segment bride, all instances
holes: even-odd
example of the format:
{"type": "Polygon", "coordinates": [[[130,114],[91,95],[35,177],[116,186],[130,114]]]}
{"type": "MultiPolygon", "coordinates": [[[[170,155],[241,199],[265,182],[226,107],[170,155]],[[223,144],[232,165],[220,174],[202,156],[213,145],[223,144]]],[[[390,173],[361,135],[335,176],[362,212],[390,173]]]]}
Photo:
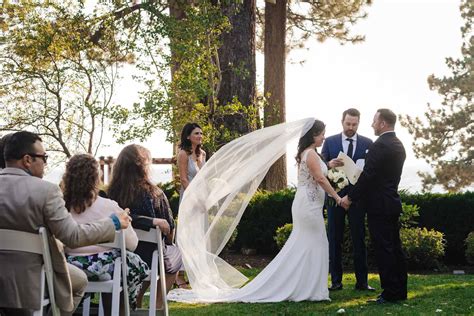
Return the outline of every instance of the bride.
{"type": "Polygon", "coordinates": [[[170,292],[168,299],[187,302],[270,302],[311,300],[316,301],[329,299],[327,279],[328,275],[328,244],[322,212],[326,191],[339,204],[341,199],[326,179],[327,167],[315,149],[321,146],[324,140],[325,126],[323,122],[311,118],[299,121],[277,125],[250,133],[226,145],[213,156],[190,185],[179,211],[178,244],[182,251],[184,262],[193,290],[178,289],[170,292]],[[296,158],[298,165],[298,185],[292,207],[293,230],[285,245],[274,259],[252,281],[241,287],[248,279],[218,256],[240,219],[250,199],[270,167],[286,150],[286,144],[300,134],[296,158]]]}

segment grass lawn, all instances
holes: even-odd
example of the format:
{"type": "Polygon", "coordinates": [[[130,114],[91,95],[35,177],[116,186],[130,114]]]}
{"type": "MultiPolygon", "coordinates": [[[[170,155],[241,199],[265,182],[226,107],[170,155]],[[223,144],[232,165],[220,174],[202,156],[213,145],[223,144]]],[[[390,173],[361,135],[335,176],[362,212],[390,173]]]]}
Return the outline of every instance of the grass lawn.
{"type": "MultiPolygon", "coordinates": [[[[410,274],[408,281],[408,300],[398,303],[378,305],[367,303],[367,299],[373,298],[381,291],[373,292],[362,292],[354,290],[355,280],[354,274],[346,274],[343,279],[344,287],[342,291],[330,292],[331,302],[291,302],[256,304],[242,303],[196,304],[187,304],[170,302],[170,315],[177,315],[290,315],[319,315],[323,314],[334,315],[341,308],[345,310],[345,314],[354,315],[425,315],[444,314],[448,315],[469,314],[474,315],[474,275],[457,275],[435,274],[426,275],[410,274]]],[[[375,288],[380,289],[378,274],[369,274],[369,284],[375,288]]],[[[243,273],[252,279],[258,273],[259,269],[241,269],[243,273]]]]}

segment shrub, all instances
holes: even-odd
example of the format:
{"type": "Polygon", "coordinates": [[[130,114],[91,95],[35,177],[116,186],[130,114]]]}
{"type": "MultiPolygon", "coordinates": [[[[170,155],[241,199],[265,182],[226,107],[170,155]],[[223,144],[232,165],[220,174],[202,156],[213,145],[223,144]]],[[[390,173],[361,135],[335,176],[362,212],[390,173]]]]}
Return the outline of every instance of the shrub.
{"type": "Polygon", "coordinates": [[[276,230],[279,227],[292,222],[291,211],[291,207],[294,197],[295,191],[293,187],[276,192],[258,191],[251,200],[238,226],[238,233],[234,248],[240,249],[241,247],[255,249],[260,253],[274,253],[278,251],[278,246],[273,238],[276,230]]]}
{"type": "MultiPolygon", "coordinates": [[[[211,235],[211,240],[215,240],[216,236],[218,236],[222,237],[228,230],[234,219],[234,218],[227,217],[223,215],[217,223],[213,223],[213,228],[210,233],[211,235]]],[[[238,234],[238,232],[237,228],[235,229],[234,229],[227,243],[224,248],[228,249],[232,248],[232,246],[234,243],[238,234]]],[[[214,216],[210,216],[209,220],[212,221],[214,220],[214,216]]],[[[214,249],[214,247],[211,248],[214,249]]]]}
{"type": "Polygon", "coordinates": [[[164,183],[159,183],[157,186],[163,190],[169,201],[171,209],[173,213],[174,218],[177,218],[178,214],[179,204],[179,192],[177,189],[176,183],[172,181],[164,183]]]}
{"type": "Polygon", "coordinates": [[[466,193],[448,194],[434,194],[430,193],[422,194],[403,194],[402,199],[405,203],[418,205],[420,209],[419,222],[419,227],[425,227],[428,229],[434,229],[443,233],[447,242],[446,249],[446,253],[443,261],[450,264],[465,264],[465,252],[464,241],[468,234],[474,230],[474,192],[464,192],[466,193]]]}
{"type": "Polygon", "coordinates": [[[470,232],[465,240],[466,249],[465,256],[466,254],[466,259],[470,264],[474,264],[474,231],[472,232],[470,232]]]}
{"type": "Polygon", "coordinates": [[[416,226],[418,223],[415,219],[419,217],[419,207],[416,205],[412,205],[404,203],[402,203],[402,212],[399,219],[400,225],[405,228],[416,226]]]}
{"type": "Polygon", "coordinates": [[[281,249],[284,245],[292,232],[293,224],[289,223],[281,227],[277,228],[276,233],[274,237],[274,239],[279,249],[281,249]]]}
{"type": "Polygon", "coordinates": [[[439,267],[439,259],[443,257],[445,253],[445,246],[446,242],[442,233],[434,230],[428,230],[425,228],[402,228],[400,232],[400,236],[402,244],[402,247],[405,252],[407,260],[407,264],[409,268],[423,269],[427,269],[439,267]]]}

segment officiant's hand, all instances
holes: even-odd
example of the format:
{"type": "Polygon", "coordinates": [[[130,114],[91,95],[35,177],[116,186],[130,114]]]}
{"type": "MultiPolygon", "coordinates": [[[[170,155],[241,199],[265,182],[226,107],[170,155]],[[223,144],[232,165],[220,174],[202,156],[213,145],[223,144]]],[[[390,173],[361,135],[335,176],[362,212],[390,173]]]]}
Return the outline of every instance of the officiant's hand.
{"type": "Polygon", "coordinates": [[[340,167],[344,165],[343,160],[339,158],[335,158],[335,159],[330,160],[328,164],[329,168],[340,167]]]}
{"type": "Polygon", "coordinates": [[[341,201],[340,206],[347,210],[348,210],[352,202],[349,199],[347,195],[343,197],[341,201]]]}

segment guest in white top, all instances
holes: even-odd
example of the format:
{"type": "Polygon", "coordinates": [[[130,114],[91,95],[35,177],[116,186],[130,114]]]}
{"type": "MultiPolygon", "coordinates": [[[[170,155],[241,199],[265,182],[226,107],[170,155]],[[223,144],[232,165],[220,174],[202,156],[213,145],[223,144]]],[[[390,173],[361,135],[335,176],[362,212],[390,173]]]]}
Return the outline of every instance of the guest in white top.
{"type": "MultiPolygon", "coordinates": [[[[112,214],[123,211],[116,202],[99,196],[99,173],[98,164],[93,156],[86,154],[80,154],[72,157],[67,164],[65,173],[63,177],[61,187],[63,191],[66,207],[76,221],[80,224],[93,222],[108,217],[112,214]]],[[[120,250],[103,246],[93,245],[72,249],[66,247],[67,261],[85,272],[90,281],[112,280],[115,259],[120,256],[120,250]]],[[[141,287],[142,282],[147,276],[148,266],[140,257],[132,252],[137,247],[138,241],[137,235],[130,225],[125,231],[125,238],[127,253],[128,276],[127,277],[130,305],[132,309],[136,309],[136,297],[141,287]]],[[[104,296],[104,305],[105,309],[110,309],[110,296],[104,296]]]]}

